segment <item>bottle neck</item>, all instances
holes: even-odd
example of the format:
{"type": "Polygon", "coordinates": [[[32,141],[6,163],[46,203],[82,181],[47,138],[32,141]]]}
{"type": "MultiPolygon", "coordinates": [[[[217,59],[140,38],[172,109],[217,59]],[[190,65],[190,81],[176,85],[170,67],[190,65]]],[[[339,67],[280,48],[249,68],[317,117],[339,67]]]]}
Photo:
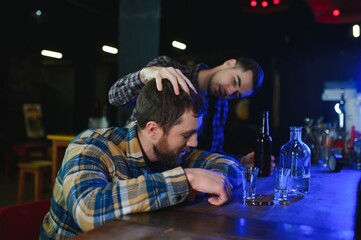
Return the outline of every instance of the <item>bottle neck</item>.
{"type": "Polygon", "coordinates": [[[269,115],[268,111],[264,111],[262,114],[262,116],[260,128],[260,134],[263,135],[269,135],[269,115]]]}
{"type": "Polygon", "coordinates": [[[302,140],[302,127],[296,126],[292,126],[294,127],[290,127],[290,140],[302,140]]]}

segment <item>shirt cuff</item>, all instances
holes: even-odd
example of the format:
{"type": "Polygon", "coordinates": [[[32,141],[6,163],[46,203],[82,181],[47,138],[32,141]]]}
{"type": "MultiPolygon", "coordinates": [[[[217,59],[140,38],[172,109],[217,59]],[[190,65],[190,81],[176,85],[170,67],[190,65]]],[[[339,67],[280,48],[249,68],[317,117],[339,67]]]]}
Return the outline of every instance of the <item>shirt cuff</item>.
{"type": "Polygon", "coordinates": [[[166,171],[162,173],[164,177],[166,183],[168,195],[169,200],[171,205],[174,205],[182,202],[187,198],[189,191],[188,186],[188,182],[184,171],[182,167],[179,167],[166,171]]]}

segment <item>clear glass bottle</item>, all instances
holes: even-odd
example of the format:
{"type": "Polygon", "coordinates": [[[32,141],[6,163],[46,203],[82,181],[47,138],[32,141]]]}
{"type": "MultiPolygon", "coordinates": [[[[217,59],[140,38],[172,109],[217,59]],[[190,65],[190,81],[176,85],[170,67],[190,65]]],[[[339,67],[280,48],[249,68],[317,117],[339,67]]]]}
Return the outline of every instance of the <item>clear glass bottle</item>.
{"type": "Polygon", "coordinates": [[[290,129],[290,140],[285,144],[281,147],[280,154],[280,161],[279,163],[281,167],[290,168],[291,170],[291,175],[290,184],[288,184],[288,191],[289,195],[303,195],[308,193],[310,188],[310,181],[311,153],[310,149],[302,140],[302,127],[298,126],[291,126],[290,129]]]}

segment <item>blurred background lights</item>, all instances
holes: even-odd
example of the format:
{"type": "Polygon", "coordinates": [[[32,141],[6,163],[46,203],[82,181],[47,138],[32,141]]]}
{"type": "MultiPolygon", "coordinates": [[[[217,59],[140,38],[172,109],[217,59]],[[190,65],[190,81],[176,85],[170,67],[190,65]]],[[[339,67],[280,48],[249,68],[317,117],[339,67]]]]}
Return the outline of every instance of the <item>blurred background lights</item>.
{"type": "Polygon", "coordinates": [[[334,107],[335,112],[339,115],[340,115],[340,121],[339,126],[342,127],[344,126],[344,114],[341,110],[340,108],[340,104],[338,103],[336,103],[334,107]]]}
{"type": "Polygon", "coordinates": [[[62,58],[62,54],[58,52],[47,50],[42,50],[41,53],[42,56],[50,57],[53,58],[60,59],[62,58]]]}
{"type": "Polygon", "coordinates": [[[338,16],[340,15],[340,10],[338,9],[334,9],[332,12],[333,16],[337,17],[338,16]]]}
{"type": "Polygon", "coordinates": [[[241,0],[241,7],[242,11],[253,13],[257,13],[261,14],[266,13],[270,13],[283,11],[289,7],[290,0],[241,0]]]}
{"type": "Polygon", "coordinates": [[[337,102],[334,106],[334,109],[337,114],[342,114],[342,112],[340,108],[340,104],[338,103],[337,102]]]}
{"type": "Polygon", "coordinates": [[[183,50],[186,49],[186,45],[183,43],[177,41],[173,41],[172,44],[173,47],[183,50]]]}
{"type": "Polygon", "coordinates": [[[104,45],[103,44],[102,49],[103,51],[111,54],[116,54],[118,53],[118,49],[110,46],[104,45]]]}
{"type": "Polygon", "coordinates": [[[356,38],[360,37],[360,26],[358,24],[354,24],[356,25],[353,25],[352,32],[353,30],[353,37],[356,38]]]}
{"type": "Polygon", "coordinates": [[[268,6],[268,2],[266,1],[262,1],[261,5],[263,6],[261,7],[267,7],[268,6]]]}
{"type": "Polygon", "coordinates": [[[42,15],[42,11],[40,10],[38,10],[34,13],[38,16],[41,16],[42,15]]]}

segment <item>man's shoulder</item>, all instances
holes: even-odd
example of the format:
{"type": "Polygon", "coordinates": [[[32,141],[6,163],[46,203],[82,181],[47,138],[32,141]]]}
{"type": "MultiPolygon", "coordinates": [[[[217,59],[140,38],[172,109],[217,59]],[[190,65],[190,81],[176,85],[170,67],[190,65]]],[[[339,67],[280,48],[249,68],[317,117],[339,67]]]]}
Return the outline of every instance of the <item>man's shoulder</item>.
{"type": "Polygon", "coordinates": [[[124,127],[114,127],[98,129],[89,129],[85,130],[79,134],[78,135],[72,142],[73,143],[80,143],[78,142],[89,143],[96,141],[94,140],[106,142],[109,141],[116,143],[118,143],[129,137],[129,135],[136,137],[136,124],[133,122],[124,127]]]}
{"type": "Polygon", "coordinates": [[[164,66],[164,67],[173,65],[174,64],[180,64],[179,62],[174,59],[170,57],[165,55],[161,55],[154,59],[146,65],[148,66],[152,66],[156,65],[160,66],[164,66]]]}

